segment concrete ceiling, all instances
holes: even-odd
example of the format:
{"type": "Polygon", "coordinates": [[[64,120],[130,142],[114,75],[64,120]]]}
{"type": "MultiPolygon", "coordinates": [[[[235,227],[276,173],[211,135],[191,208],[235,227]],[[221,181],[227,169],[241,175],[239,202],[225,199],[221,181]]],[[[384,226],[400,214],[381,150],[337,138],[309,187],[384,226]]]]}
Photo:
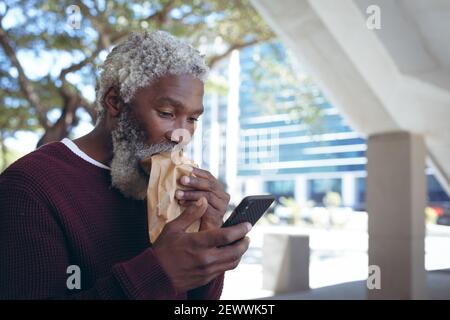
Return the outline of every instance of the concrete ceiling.
{"type": "Polygon", "coordinates": [[[293,53],[318,81],[328,98],[342,113],[353,127],[364,136],[396,130],[404,130],[423,135],[429,152],[428,162],[446,191],[450,192],[450,0],[338,0],[253,0],[253,4],[293,53]],[[381,14],[381,29],[369,30],[366,25],[367,16],[366,9],[371,5],[379,6],[381,14]]]}

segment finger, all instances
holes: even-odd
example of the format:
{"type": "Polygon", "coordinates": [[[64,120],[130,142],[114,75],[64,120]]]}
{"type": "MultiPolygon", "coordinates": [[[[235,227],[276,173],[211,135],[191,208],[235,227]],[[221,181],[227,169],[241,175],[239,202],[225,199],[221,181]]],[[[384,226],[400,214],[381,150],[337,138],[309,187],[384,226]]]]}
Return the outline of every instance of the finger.
{"type": "Polygon", "coordinates": [[[178,204],[181,206],[186,207],[191,205],[196,201],[194,201],[178,200],[178,204]]]}
{"type": "Polygon", "coordinates": [[[208,269],[209,272],[213,274],[220,274],[226,271],[234,269],[238,266],[243,256],[249,247],[250,241],[249,237],[244,237],[244,238],[234,243],[234,244],[219,248],[214,248],[211,255],[215,257],[214,261],[208,269]]]}
{"type": "MultiPolygon", "coordinates": [[[[209,205],[204,215],[202,216],[200,225],[199,230],[201,231],[219,228],[222,226],[224,213],[221,211],[217,210],[213,207],[209,205]]],[[[194,201],[186,201],[180,200],[179,202],[180,206],[185,207],[191,205],[196,202],[194,201]]]]}
{"type": "Polygon", "coordinates": [[[206,198],[202,197],[192,205],[186,208],[178,217],[167,224],[168,228],[174,231],[184,231],[193,223],[198,220],[203,216],[206,211],[208,204],[206,198]]]}
{"type": "MultiPolygon", "coordinates": [[[[187,207],[191,205],[194,205],[197,200],[198,202],[198,199],[193,199],[195,200],[178,200],[178,203],[180,206],[187,207]]],[[[215,208],[211,206],[209,202],[208,201],[208,206],[207,211],[211,209],[217,210],[215,208]]],[[[201,198],[200,196],[199,198],[201,198]]]]}
{"type": "Polygon", "coordinates": [[[191,176],[186,176],[186,175],[181,177],[180,182],[183,185],[193,189],[199,190],[216,192],[219,191],[223,192],[223,186],[214,178],[207,178],[191,176]]]}
{"type": "MultiPolygon", "coordinates": [[[[220,219],[223,219],[224,214],[223,212],[218,210],[212,206],[208,203],[208,206],[204,215],[209,214],[220,217],[220,219]]],[[[179,200],[178,202],[180,206],[187,208],[188,207],[195,204],[196,201],[189,201],[179,200]]]]}
{"type": "Polygon", "coordinates": [[[232,243],[245,237],[246,234],[251,230],[252,226],[250,223],[246,222],[245,223],[241,223],[230,227],[208,230],[197,233],[198,237],[202,237],[205,244],[209,247],[218,247],[227,245],[232,243]]]}
{"type": "MultiPolygon", "coordinates": [[[[208,206],[204,215],[208,215],[216,217],[217,216],[223,223],[222,219],[223,221],[224,212],[215,208],[208,203],[208,206]]],[[[179,205],[185,208],[195,204],[196,201],[189,201],[179,200],[179,205]]]]}
{"type": "Polygon", "coordinates": [[[175,194],[176,198],[180,200],[195,201],[196,201],[202,197],[205,197],[210,205],[214,207],[216,210],[223,211],[225,212],[227,208],[228,204],[227,202],[220,198],[219,198],[214,194],[210,192],[203,191],[185,190],[177,190],[175,194]]]}
{"type": "Polygon", "coordinates": [[[238,259],[238,260],[230,262],[225,263],[218,266],[217,267],[217,273],[220,274],[227,271],[233,270],[237,268],[239,264],[241,259],[238,259]]]}
{"type": "Polygon", "coordinates": [[[205,170],[195,167],[193,167],[193,169],[192,173],[196,176],[201,177],[207,179],[213,178],[216,179],[209,171],[205,170]]]}
{"type": "Polygon", "coordinates": [[[244,237],[243,239],[239,240],[233,244],[221,247],[215,248],[213,252],[218,255],[217,263],[221,264],[231,262],[240,259],[244,253],[248,250],[250,242],[249,237],[244,237]]]}
{"type": "Polygon", "coordinates": [[[212,265],[209,270],[210,270],[211,274],[215,275],[216,276],[221,274],[227,271],[235,269],[239,264],[241,260],[242,256],[235,260],[229,261],[223,263],[212,265]]]}

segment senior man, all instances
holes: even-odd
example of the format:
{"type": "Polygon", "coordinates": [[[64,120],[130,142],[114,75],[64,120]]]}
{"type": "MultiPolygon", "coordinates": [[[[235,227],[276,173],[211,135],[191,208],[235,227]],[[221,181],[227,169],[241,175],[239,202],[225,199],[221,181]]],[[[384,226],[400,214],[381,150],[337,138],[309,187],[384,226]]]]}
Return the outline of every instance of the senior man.
{"type": "Polygon", "coordinates": [[[180,180],[190,188],[177,197],[185,208],[180,216],[166,225],[155,243],[150,243],[147,226],[146,196],[149,174],[139,165],[142,160],[156,153],[171,150],[178,141],[172,141],[174,130],[182,129],[194,135],[196,122],[203,111],[203,98],[204,82],[208,69],[202,57],[197,50],[167,33],[159,31],[153,32],[134,33],[110,52],[103,65],[96,92],[98,118],[95,128],[88,134],[73,141],[67,139],[47,144],[18,160],[0,175],[0,298],[17,299],[219,299],[223,286],[224,272],[236,267],[250,242],[246,236],[251,227],[248,223],[228,228],[220,228],[230,198],[219,181],[206,171],[196,168],[188,182],[180,180]],[[186,228],[199,218],[202,222],[198,233],[186,233],[186,228]],[[73,288],[69,279],[76,270],[81,284],[73,288]]]}

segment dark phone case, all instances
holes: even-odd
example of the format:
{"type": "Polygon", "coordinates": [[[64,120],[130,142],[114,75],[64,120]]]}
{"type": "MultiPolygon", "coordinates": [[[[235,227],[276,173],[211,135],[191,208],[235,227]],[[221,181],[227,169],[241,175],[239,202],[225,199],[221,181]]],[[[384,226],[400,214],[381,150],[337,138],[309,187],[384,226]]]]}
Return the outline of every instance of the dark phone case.
{"type": "Polygon", "coordinates": [[[271,205],[275,199],[275,196],[265,195],[260,196],[251,196],[245,197],[222,226],[223,227],[227,227],[235,225],[241,223],[245,222],[249,222],[253,225],[255,224],[271,205]],[[249,206],[247,210],[244,209],[249,206]]]}

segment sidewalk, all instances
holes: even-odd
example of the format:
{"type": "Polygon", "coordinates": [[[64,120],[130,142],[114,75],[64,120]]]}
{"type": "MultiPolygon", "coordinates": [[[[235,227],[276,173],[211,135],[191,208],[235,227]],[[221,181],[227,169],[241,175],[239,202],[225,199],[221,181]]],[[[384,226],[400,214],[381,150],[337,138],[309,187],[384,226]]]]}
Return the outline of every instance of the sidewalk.
{"type": "MultiPolygon", "coordinates": [[[[364,284],[368,271],[368,258],[367,254],[368,244],[368,236],[366,230],[359,228],[347,230],[333,230],[311,229],[287,226],[255,226],[249,234],[251,241],[249,250],[243,257],[240,265],[234,270],[227,272],[222,299],[253,299],[272,296],[273,292],[262,289],[262,246],[264,233],[276,230],[278,232],[297,232],[310,235],[310,289],[317,289],[326,287],[333,291],[336,285],[342,285],[343,293],[345,297],[348,288],[350,296],[353,296],[352,290],[359,290],[347,283],[359,281],[364,284]]],[[[427,227],[427,236],[425,240],[426,253],[425,262],[427,270],[438,270],[450,268],[450,227],[434,225],[427,227]]],[[[433,272],[432,279],[450,277],[447,273],[435,276],[433,272]]],[[[450,293],[450,283],[447,289],[450,293]]],[[[298,293],[300,298],[303,293],[298,293]]],[[[431,284],[436,287],[435,282],[431,284]]],[[[448,283],[442,280],[444,284],[448,283]]]]}

